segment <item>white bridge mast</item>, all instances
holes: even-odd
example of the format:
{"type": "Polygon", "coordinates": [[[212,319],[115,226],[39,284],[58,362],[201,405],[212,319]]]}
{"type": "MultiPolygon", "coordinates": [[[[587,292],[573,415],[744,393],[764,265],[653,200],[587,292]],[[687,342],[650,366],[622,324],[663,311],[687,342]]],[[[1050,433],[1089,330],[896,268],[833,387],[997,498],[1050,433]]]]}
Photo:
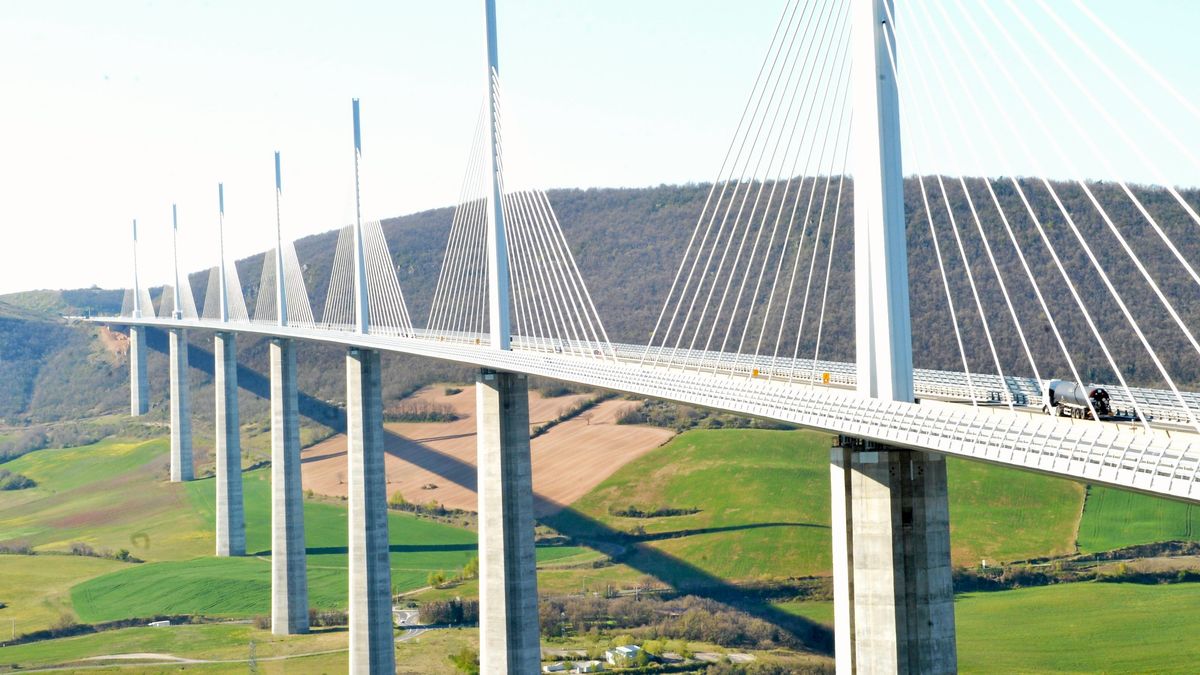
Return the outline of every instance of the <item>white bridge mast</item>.
{"type": "Polygon", "coordinates": [[[503,187],[501,177],[499,124],[497,103],[498,67],[498,56],[495,0],[485,0],[487,60],[487,99],[489,143],[490,188],[487,194],[487,244],[489,293],[489,315],[490,343],[493,348],[507,350],[510,346],[509,276],[503,205],[503,187]]]}

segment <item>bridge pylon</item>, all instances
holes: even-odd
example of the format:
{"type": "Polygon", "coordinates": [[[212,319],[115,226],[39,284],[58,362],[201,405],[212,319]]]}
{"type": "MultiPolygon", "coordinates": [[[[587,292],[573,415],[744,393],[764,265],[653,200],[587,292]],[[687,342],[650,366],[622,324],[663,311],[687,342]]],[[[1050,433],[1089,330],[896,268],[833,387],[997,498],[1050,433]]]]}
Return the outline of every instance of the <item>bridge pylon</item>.
{"type": "MultiPolygon", "coordinates": [[[[534,538],[532,471],[528,414],[528,387],[526,374],[480,369],[476,381],[480,602],[480,672],[499,674],[539,672],[541,659],[534,538]]],[[[487,162],[486,227],[489,339],[491,349],[509,350],[511,340],[509,266],[505,222],[498,96],[499,72],[495,0],[484,0],[486,59],[487,162]]]]}
{"type": "MultiPolygon", "coordinates": [[[[940,455],[879,445],[843,436],[831,453],[836,660],[838,673],[955,673],[956,655],[949,540],[948,504],[945,462],[940,455]]],[[[885,400],[914,402],[913,377],[898,91],[893,71],[895,36],[890,20],[892,0],[851,0],[853,75],[852,90],[855,124],[853,140],[856,312],[857,387],[861,395],[885,400]]]]}
{"type": "MultiPolygon", "coordinates": [[[[189,366],[187,332],[181,328],[172,328],[169,332],[169,352],[170,370],[169,399],[171,429],[170,446],[170,480],[174,482],[191,481],[194,477],[193,448],[188,370],[189,366]]],[[[174,284],[172,318],[178,320],[184,317],[183,288],[179,271],[177,238],[178,225],[176,204],[172,204],[174,276],[174,284]]]]}
{"type": "MultiPolygon", "coordinates": [[[[378,350],[350,347],[346,356],[347,418],[349,603],[349,673],[391,673],[395,671],[386,475],[385,471],[381,355],[378,350]]],[[[361,145],[360,107],[358,99],[352,99],[356,217],[353,229],[353,267],[354,323],[357,333],[368,334],[371,325],[370,301],[363,233],[360,179],[361,145]]]]}
{"type": "MultiPolygon", "coordinates": [[[[215,468],[215,514],[216,556],[245,556],[245,516],[242,478],[236,349],[236,334],[228,331],[218,331],[214,338],[215,468]]],[[[224,195],[223,184],[218,184],[219,219],[219,247],[218,286],[219,318],[223,323],[230,320],[228,284],[224,251],[224,195]]],[[[206,304],[212,300],[206,297],[206,304]]]]}
{"type": "Polygon", "coordinates": [[[271,338],[270,351],[271,466],[272,522],[271,564],[272,568],[272,633],[279,635],[308,633],[308,597],[302,490],[298,401],[295,349],[291,338],[271,338]]]}
{"type": "MultiPolygon", "coordinates": [[[[130,326],[129,336],[130,342],[130,390],[131,416],[135,417],[148,413],[149,407],[148,374],[146,368],[146,328],[141,326],[130,326]]],[[[133,282],[131,312],[133,318],[141,318],[143,314],[141,291],[138,274],[137,255],[137,222],[135,218],[132,222],[133,248],[133,282]]],[[[153,307],[148,309],[153,314],[153,307]]]]}

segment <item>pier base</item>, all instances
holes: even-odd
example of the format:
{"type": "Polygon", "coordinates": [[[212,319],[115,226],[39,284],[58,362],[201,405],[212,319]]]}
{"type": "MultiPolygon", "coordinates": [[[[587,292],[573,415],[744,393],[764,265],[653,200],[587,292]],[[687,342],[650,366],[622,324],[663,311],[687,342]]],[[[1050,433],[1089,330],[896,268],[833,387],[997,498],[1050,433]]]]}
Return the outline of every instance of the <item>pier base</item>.
{"type": "Polygon", "coordinates": [[[245,524],[241,458],[236,349],[236,339],[234,333],[216,333],[214,342],[215,410],[216,556],[245,556],[245,524]]]}
{"type": "Polygon", "coordinates": [[[272,632],[278,635],[306,633],[309,628],[305,546],[296,370],[294,346],[290,339],[272,338],[270,348],[271,392],[271,435],[272,449],[271,482],[272,508],[272,632]]]}
{"type": "Polygon", "coordinates": [[[130,354],[130,376],[131,416],[135,417],[149,413],[149,404],[148,378],[146,366],[146,334],[147,328],[140,326],[131,326],[129,330],[130,354]]]}
{"type": "Polygon", "coordinates": [[[186,329],[169,329],[170,384],[169,388],[170,408],[170,482],[192,481],[194,476],[190,399],[188,380],[188,353],[186,329]]]}
{"type": "Polygon", "coordinates": [[[482,369],[477,377],[477,402],[481,672],[492,674],[524,674],[539,672],[541,659],[537,594],[527,380],[525,375],[482,369]]]}
{"type": "Polygon", "coordinates": [[[937,454],[879,446],[842,436],[831,454],[836,669],[840,673],[953,673],[957,671],[952,579],[951,575],[947,481],[944,457],[937,454]]]}
{"type": "Polygon", "coordinates": [[[384,462],[384,439],[380,352],[350,348],[346,358],[347,390],[349,603],[349,673],[361,674],[395,672],[386,481],[384,462]]]}

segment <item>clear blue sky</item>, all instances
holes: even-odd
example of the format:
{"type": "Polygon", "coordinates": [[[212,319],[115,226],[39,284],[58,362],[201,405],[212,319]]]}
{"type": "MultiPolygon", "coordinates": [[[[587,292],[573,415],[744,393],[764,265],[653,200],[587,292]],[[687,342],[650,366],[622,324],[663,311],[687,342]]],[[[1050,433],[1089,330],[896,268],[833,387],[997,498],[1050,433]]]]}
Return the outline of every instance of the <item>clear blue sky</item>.
{"type": "MultiPolygon", "coordinates": [[[[481,1],[351,3],[203,1],[14,1],[0,5],[0,51],[4,105],[0,107],[0,229],[0,293],[39,287],[128,286],[129,219],[140,219],[144,278],[158,284],[169,275],[170,204],[180,204],[181,265],[190,271],[215,263],[216,182],[226,183],[228,247],[238,257],[269,247],[273,228],[272,150],[283,152],[285,236],[300,236],[342,225],[353,217],[350,98],[363,99],[366,215],[381,218],[450,204],[456,200],[483,87],[481,1]]],[[[712,180],[785,0],[605,0],[601,2],[499,0],[501,67],[504,86],[506,154],[519,158],[527,181],[545,187],[633,186],[712,180]]],[[[1200,2],[1089,0],[1088,5],[1185,94],[1200,90],[1200,61],[1194,37],[1200,2]]],[[[1032,163],[987,154],[971,162],[947,134],[927,143],[905,126],[906,170],[1031,174],[1032,163]]],[[[1186,147],[1200,152],[1200,123],[1106,42],[1100,53],[1175,130],[1186,147]]],[[[1094,114],[1074,123],[1048,113],[1043,120],[1073,154],[1084,155],[1077,128],[1100,140],[1125,178],[1153,183],[1156,175],[1115,142],[1094,114]]],[[[1139,120],[1129,130],[1174,184],[1200,185],[1200,167],[1139,120]]],[[[927,38],[930,26],[906,18],[906,0],[897,0],[902,67],[917,67],[923,58],[903,42],[927,38]]],[[[1102,101],[1120,98],[1078,50],[1064,49],[1063,59],[1095,82],[1102,101]]],[[[1060,31],[1032,0],[1015,0],[1035,25],[1066,46],[1060,31]]],[[[1089,40],[1099,35],[1067,0],[1048,1],[1089,40]]],[[[1003,0],[986,0],[1011,30],[1022,29],[1003,0]]],[[[1043,171],[1069,177],[1075,169],[1046,154],[1043,171]]],[[[1054,80],[1072,107],[1087,105],[1060,76],[1054,80]]],[[[974,125],[1003,130],[1001,117],[986,115],[974,125]]],[[[1110,177],[1097,163],[1084,161],[1086,176],[1110,177]]],[[[1114,103],[1111,110],[1122,120],[1133,119],[1130,106],[1114,103]]],[[[906,101],[906,110],[923,111],[921,102],[906,101]]]]}

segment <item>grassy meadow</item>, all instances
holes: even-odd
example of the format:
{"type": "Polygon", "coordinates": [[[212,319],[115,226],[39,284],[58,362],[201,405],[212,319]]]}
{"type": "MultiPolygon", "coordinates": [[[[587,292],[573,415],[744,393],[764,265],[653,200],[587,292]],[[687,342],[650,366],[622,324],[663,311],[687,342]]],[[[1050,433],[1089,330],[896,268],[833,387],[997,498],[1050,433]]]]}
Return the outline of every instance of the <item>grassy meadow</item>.
{"type": "MultiPolygon", "coordinates": [[[[829,502],[828,435],[809,431],[714,430],[686,432],[656,451],[626,465],[566,511],[546,520],[550,525],[581,538],[610,539],[640,527],[644,532],[629,563],[645,573],[687,583],[689,577],[743,580],[829,574],[831,569],[829,502]],[[644,511],[666,508],[699,510],[694,514],[650,518],[618,516],[614,513],[635,508],[644,511]]],[[[954,562],[959,565],[977,564],[980,559],[1009,560],[1072,552],[1084,494],[1080,485],[1030,473],[1021,473],[950,458],[948,465],[954,562]]]]}
{"type": "Polygon", "coordinates": [[[1087,502],[1079,530],[1079,546],[1082,551],[1089,552],[1110,550],[1126,546],[1172,540],[1200,540],[1200,512],[1195,505],[1099,486],[1089,487],[1087,502]]]}
{"type": "MultiPolygon", "coordinates": [[[[50,627],[66,613],[85,623],[169,613],[242,618],[268,613],[270,589],[269,469],[244,473],[248,557],[213,558],[214,483],[211,478],[178,485],[166,482],[166,440],[109,440],[85,447],[33,452],[4,466],[37,480],[37,488],[0,494],[0,542],[25,541],[42,555],[0,555],[0,637],[50,627]],[[99,549],[129,549],[143,564],[56,554],[78,540],[99,549]]],[[[618,564],[592,567],[601,554],[583,545],[538,548],[539,588],[549,594],[631,587],[651,580],[681,587],[828,574],[830,568],[827,434],[755,430],[690,431],[618,470],[585,497],[544,522],[580,542],[625,552],[618,564]],[[620,510],[697,509],[688,515],[644,517],[616,516],[620,510]]],[[[1170,671],[1198,657],[1183,638],[1200,628],[1200,584],[1152,586],[1089,583],[959,596],[956,604],[962,671],[1170,671]]],[[[1076,550],[1105,550],[1129,544],[1194,537],[1190,506],[1097,487],[1086,491],[1079,484],[950,458],[949,463],[953,557],[958,566],[1061,554],[1076,550]]],[[[252,641],[258,658],[312,653],[296,660],[262,662],[263,671],[337,672],[345,669],[345,632],[331,631],[284,639],[239,623],[154,628],[135,628],[0,649],[0,662],[34,666],[123,652],[151,652],[225,663],[193,663],[188,670],[241,670],[252,641]]],[[[465,528],[394,512],[389,519],[394,589],[424,599],[477,596],[476,582],[422,591],[430,572],[454,573],[476,554],[476,534],[465,528]]],[[[347,588],[346,509],[343,502],[309,499],[304,503],[311,605],[344,608],[347,588]]],[[[476,640],[473,631],[445,631],[397,647],[424,672],[450,672],[444,650],[476,640]]],[[[780,602],[771,607],[825,624],[833,622],[830,602],[780,602]]],[[[176,666],[128,666],[142,672],[167,672],[176,666]]]]}

